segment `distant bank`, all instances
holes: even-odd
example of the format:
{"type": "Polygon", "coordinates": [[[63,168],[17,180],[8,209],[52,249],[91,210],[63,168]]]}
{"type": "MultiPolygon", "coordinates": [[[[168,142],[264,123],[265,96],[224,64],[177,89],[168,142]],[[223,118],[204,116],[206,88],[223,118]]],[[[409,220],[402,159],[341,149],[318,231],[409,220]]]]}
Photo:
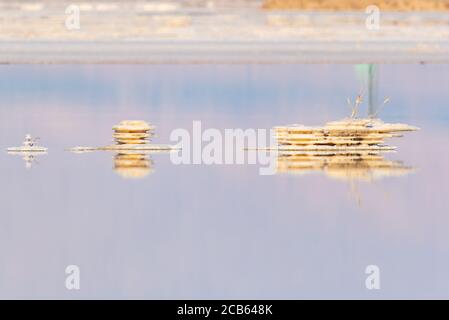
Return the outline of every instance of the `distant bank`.
{"type": "Polygon", "coordinates": [[[350,10],[362,10],[371,5],[377,5],[381,10],[392,11],[445,11],[449,10],[449,0],[379,0],[265,0],[263,4],[263,8],[268,9],[287,9],[310,10],[337,10],[341,11],[350,10]]]}
{"type": "MultiPolygon", "coordinates": [[[[0,64],[25,63],[326,63],[330,62],[339,63],[449,63],[449,16],[446,11],[383,12],[377,20],[363,9],[349,12],[338,11],[276,10],[260,9],[289,4],[306,6],[311,9],[313,5],[337,5],[342,8],[354,7],[379,2],[375,0],[306,0],[233,0],[144,1],[94,0],[67,7],[67,2],[52,0],[29,1],[0,0],[0,64]]],[[[400,2],[417,5],[412,8],[431,8],[432,4],[441,6],[449,1],[414,0],[400,2]]],[[[384,1],[391,9],[397,0],[384,1]]]]}

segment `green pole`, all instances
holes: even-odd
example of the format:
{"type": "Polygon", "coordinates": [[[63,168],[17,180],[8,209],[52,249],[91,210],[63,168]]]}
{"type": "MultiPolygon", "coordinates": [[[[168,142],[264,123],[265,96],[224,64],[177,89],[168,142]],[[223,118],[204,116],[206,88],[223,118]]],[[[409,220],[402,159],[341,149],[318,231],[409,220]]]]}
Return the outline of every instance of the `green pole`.
{"type": "Polygon", "coordinates": [[[376,65],[372,64],[359,64],[355,66],[357,75],[361,85],[362,90],[365,94],[366,91],[366,97],[368,104],[368,116],[375,115],[378,104],[377,97],[378,99],[377,81],[377,77],[378,69],[376,65]]]}

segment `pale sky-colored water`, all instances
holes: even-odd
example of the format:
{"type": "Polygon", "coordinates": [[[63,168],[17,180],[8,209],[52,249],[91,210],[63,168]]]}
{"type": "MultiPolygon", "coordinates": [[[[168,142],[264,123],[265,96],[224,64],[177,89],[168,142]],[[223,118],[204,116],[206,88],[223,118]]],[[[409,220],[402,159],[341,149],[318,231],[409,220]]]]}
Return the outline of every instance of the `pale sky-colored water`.
{"type": "Polygon", "coordinates": [[[351,191],[351,182],[332,179],[321,172],[302,176],[287,174],[260,177],[257,165],[205,166],[174,166],[166,154],[151,155],[154,172],[139,180],[124,179],[113,170],[114,162],[110,153],[72,154],[63,149],[78,145],[99,145],[111,142],[111,126],[126,118],[145,119],[157,126],[158,142],[167,144],[172,128],[191,128],[193,120],[201,120],[204,128],[264,128],[291,123],[321,124],[347,115],[346,97],[357,95],[360,86],[354,65],[159,65],[137,66],[0,66],[0,148],[0,190],[2,202],[0,213],[0,298],[445,298],[449,298],[448,171],[448,80],[448,65],[378,65],[378,94],[381,101],[387,95],[392,101],[381,114],[384,121],[403,122],[422,127],[420,131],[389,142],[399,147],[398,152],[386,157],[416,168],[415,173],[400,177],[389,177],[371,182],[355,182],[358,195],[351,191]],[[26,132],[41,137],[40,143],[48,147],[50,152],[28,171],[20,157],[8,155],[4,149],[20,144],[26,132]],[[68,291],[65,287],[65,267],[71,263],[81,267],[81,291],[68,291]],[[365,287],[365,266],[377,264],[381,271],[381,291],[368,291],[365,287]]]}

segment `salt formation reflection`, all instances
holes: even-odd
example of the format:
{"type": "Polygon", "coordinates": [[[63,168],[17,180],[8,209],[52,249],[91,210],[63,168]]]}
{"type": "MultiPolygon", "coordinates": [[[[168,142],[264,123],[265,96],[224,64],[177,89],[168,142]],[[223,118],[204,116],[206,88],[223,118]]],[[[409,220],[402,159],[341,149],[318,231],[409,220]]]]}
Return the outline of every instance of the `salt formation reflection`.
{"type": "Polygon", "coordinates": [[[25,163],[25,167],[28,169],[32,168],[33,164],[37,163],[37,158],[39,155],[43,155],[47,154],[48,149],[44,147],[38,146],[36,144],[39,138],[34,138],[29,134],[27,134],[21,146],[17,147],[11,147],[7,149],[9,155],[17,155],[22,156],[25,163]]]}
{"type": "Polygon", "coordinates": [[[114,157],[114,171],[119,175],[124,178],[129,179],[138,179],[146,177],[154,171],[153,166],[154,163],[150,156],[147,154],[139,152],[140,153],[129,151],[118,152],[114,157]]]}
{"type": "Polygon", "coordinates": [[[11,155],[15,155],[22,156],[23,161],[25,162],[25,166],[27,169],[31,169],[33,166],[34,165],[38,163],[38,157],[42,155],[46,155],[48,153],[44,151],[36,152],[38,151],[32,152],[23,152],[13,151],[9,151],[8,154],[11,155]]]}
{"type": "Polygon", "coordinates": [[[302,175],[314,172],[319,172],[324,173],[327,177],[340,180],[359,181],[365,181],[369,182],[386,177],[402,176],[407,175],[415,171],[415,168],[404,165],[402,161],[395,161],[386,159],[381,152],[365,152],[361,151],[355,152],[315,152],[293,151],[291,152],[282,152],[278,154],[276,168],[278,173],[285,173],[302,175]]]}
{"type": "Polygon", "coordinates": [[[100,151],[114,152],[113,160],[114,164],[113,170],[123,178],[137,179],[146,177],[154,171],[153,166],[153,161],[150,156],[150,153],[163,152],[167,152],[172,150],[176,150],[176,147],[167,145],[155,144],[151,143],[152,139],[155,135],[154,131],[155,127],[147,122],[140,120],[125,120],[112,127],[114,132],[113,137],[115,144],[101,147],[75,147],[68,150],[74,153],[84,153],[100,151]]]}

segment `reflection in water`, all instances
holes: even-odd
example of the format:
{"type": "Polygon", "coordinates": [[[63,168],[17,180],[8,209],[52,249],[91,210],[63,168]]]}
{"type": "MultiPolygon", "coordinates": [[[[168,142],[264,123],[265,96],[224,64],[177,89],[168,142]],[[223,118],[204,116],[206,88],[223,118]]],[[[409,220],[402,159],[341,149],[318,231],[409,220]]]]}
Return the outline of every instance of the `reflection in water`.
{"type": "Polygon", "coordinates": [[[34,164],[39,163],[37,160],[38,156],[47,154],[48,153],[43,151],[41,152],[36,152],[38,151],[32,152],[27,152],[13,151],[9,151],[8,154],[11,155],[17,155],[22,156],[23,159],[25,163],[25,167],[28,169],[31,169],[34,164]]]}
{"type": "MultiPolygon", "coordinates": [[[[154,135],[154,126],[142,120],[124,120],[113,127],[115,143],[119,146],[125,146],[132,149],[136,146],[150,144],[151,140],[154,135]]],[[[128,150],[124,150],[117,153],[114,157],[114,171],[124,178],[138,179],[146,177],[149,174],[153,172],[153,162],[148,155],[143,152],[128,150]]]]}
{"type": "Polygon", "coordinates": [[[40,138],[34,138],[29,134],[27,134],[21,146],[17,147],[11,147],[7,149],[9,155],[18,155],[22,156],[25,163],[25,168],[30,169],[33,165],[33,163],[37,163],[37,156],[40,155],[47,154],[47,148],[35,145],[40,138]]]}
{"type": "Polygon", "coordinates": [[[414,168],[406,166],[400,161],[392,161],[384,158],[380,153],[372,152],[361,152],[334,153],[306,152],[284,152],[278,155],[277,162],[277,173],[284,173],[304,174],[312,172],[324,172],[328,177],[342,180],[357,181],[366,181],[370,182],[384,177],[401,176],[414,172],[414,168]]]}
{"type": "Polygon", "coordinates": [[[197,65],[82,66],[1,66],[0,128],[3,144],[13,141],[26,129],[39,134],[56,151],[42,158],[43,163],[24,174],[22,159],[0,152],[0,190],[3,197],[0,224],[1,277],[0,298],[65,299],[102,299],[265,298],[288,299],[449,298],[449,214],[449,169],[449,149],[442,147],[449,143],[449,89],[449,65],[382,65],[380,99],[385,93],[394,97],[395,105],[384,109],[385,122],[406,122],[426,129],[390,143],[399,147],[400,154],[379,154],[419,168],[419,174],[381,179],[374,182],[335,180],[320,168],[305,176],[294,175],[295,170],[262,177],[256,171],[267,164],[230,166],[176,166],[171,163],[169,153],[152,155],[155,172],[139,180],[123,179],[114,170],[114,158],[119,151],[69,154],[55,148],[85,143],[95,146],[109,141],[113,133],[110,127],[122,119],[151,117],[163,142],[174,128],[189,128],[194,120],[200,119],[209,128],[257,128],[298,121],[319,124],[346,116],[344,99],[358,89],[352,69],[349,65],[197,65]],[[84,288],[76,292],[67,290],[62,282],[65,268],[69,263],[81,266],[84,288]],[[365,267],[371,263],[381,267],[382,289],[375,292],[365,289],[365,267]],[[363,201],[361,210],[355,202],[352,185],[359,188],[363,201]]]}
{"type": "Polygon", "coordinates": [[[139,153],[127,152],[123,152],[117,153],[114,157],[114,171],[124,178],[129,178],[136,179],[143,178],[150,174],[154,171],[153,166],[153,161],[148,154],[143,153],[139,153]]]}
{"type": "Polygon", "coordinates": [[[145,177],[154,171],[153,166],[153,161],[149,155],[151,152],[165,152],[177,149],[171,146],[165,145],[152,144],[151,141],[154,136],[154,126],[142,120],[125,120],[112,127],[114,132],[113,136],[115,143],[114,145],[102,147],[75,147],[68,150],[74,153],[85,153],[97,151],[112,151],[116,152],[114,156],[114,171],[124,178],[140,179],[145,177]]]}

